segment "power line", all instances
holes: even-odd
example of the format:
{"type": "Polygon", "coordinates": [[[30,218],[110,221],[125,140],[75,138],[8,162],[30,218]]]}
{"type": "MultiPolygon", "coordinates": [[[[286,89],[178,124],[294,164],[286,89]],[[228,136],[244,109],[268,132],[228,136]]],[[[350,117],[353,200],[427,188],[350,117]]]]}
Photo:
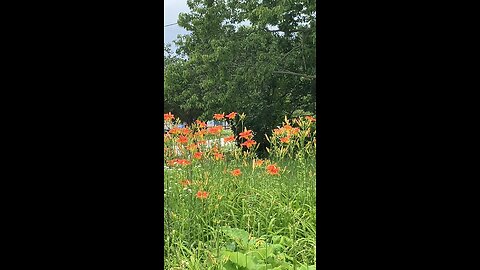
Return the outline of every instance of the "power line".
{"type": "Polygon", "coordinates": [[[170,24],[163,26],[166,27],[178,24],[179,23],[174,23],[170,24]]]}

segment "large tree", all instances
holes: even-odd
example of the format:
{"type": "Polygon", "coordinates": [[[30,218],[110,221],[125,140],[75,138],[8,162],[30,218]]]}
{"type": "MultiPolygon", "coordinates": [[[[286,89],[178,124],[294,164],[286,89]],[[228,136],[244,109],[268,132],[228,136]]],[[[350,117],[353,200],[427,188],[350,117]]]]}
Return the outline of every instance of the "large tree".
{"type": "Polygon", "coordinates": [[[199,117],[210,118],[215,113],[236,111],[247,113],[247,125],[260,134],[254,138],[265,146],[264,133],[270,133],[272,128],[281,123],[284,115],[291,115],[297,111],[316,112],[316,24],[315,1],[307,0],[272,0],[268,1],[244,0],[188,0],[189,13],[180,14],[178,24],[191,32],[176,40],[177,50],[177,58],[166,66],[164,77],[166,108],[176,108],[178,114],[188,115],[189,120],[199,117]]]}

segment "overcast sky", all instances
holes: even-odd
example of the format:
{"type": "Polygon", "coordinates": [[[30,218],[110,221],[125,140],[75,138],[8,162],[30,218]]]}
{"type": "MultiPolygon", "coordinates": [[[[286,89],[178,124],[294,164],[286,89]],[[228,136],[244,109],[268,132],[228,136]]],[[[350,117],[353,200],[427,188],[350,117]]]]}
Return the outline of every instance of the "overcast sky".
{"type": "MultiPolygon", "coordinates": [[[[164,0],[164,25],[175,23],[177,22],[178,15],[182,12],[185,13],[189,11],[187,4],[187,0],[164,0]]],[[[188,32],[182,28],[177,25],[172,26],[164,27],[164,43],[170,43],[176,38],[178,34],[185,34],[188,32]]]]}

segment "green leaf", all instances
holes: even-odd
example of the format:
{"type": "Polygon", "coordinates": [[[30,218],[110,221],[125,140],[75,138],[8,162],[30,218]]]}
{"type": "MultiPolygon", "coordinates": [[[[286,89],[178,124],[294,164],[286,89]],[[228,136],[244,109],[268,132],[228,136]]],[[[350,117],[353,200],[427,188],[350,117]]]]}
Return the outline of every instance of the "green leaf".
{"type": "Polygon", "coordinates": [[[316,266],[315,265],[305,266],[307,265],[303,265],[299,268],[297,269],[300,270],[316,270],[316,266]]]}
{"type": "Polygon", "coordinates": [[[268,257],[273,256],[271,257],[275,256],[275,255],[272,248],[261,248],[251,251],[250,250],[247,254],[254,257],[258,259],[264,260],[268,257]]]}
{"type": "Polygon", "coordinates": [[[290,265],[286,264],[282,264],[282,265],[272,268],[272,270],[289,270],[294,268],[290,265]]]}
{"type": "Polygon", "coordinates": [[[226,247],[227,249],[231,251],[235,251],[236,247],[236,246],[235,242],[231,242],[227,244],[226,247]]]}
{"type": "Polygon", "coordinates": [[[245,255],[245,254],[239,252],[223,251],[221,253],[222,256],[227,256],[230,261],[239,266],[249,270],[257,270],[259,266],[257,262],[254,257],[245,255]]]}
{"type": "Polygon", "coordinates": [[[233,240],[234,240],[240,245],[244,248],[246,248],[248,245],[249,233],[244,230],[237,228],[235,228],[223,227],[222,230],[225,234],[233,240]]]}
{"type": "Polygon", "coordinates": [[[290,247],[293,245],[293,240],[288,237],[284,236],[283,235],[280,239],[280,243],[279,241],[280,244],[285,246],[290,247]]]}
{"type": "Polygon", "coordinates": [[[247,254],[250,256],[252,256],[258,259],[264,260],[269,257],[273,257],[279,253],[279,252],[283,251],[284,247],[282,245],[278,244],[272,244],[265,247],[259,248],[248,252],[247,254]]]}
{"type": "Polygon", "coordinates": [[[272,240],[274,244],[279,244],[281,239],[281,236],[275,235],[277,236],[273,236],[272,239],[272,240]]]}
{"type": "Polygon", "coordinates": [[[238,270],[238,268],[233,262],[229,261],[227,263],[223,264],[223,269],[226,270],[238,270]]]}

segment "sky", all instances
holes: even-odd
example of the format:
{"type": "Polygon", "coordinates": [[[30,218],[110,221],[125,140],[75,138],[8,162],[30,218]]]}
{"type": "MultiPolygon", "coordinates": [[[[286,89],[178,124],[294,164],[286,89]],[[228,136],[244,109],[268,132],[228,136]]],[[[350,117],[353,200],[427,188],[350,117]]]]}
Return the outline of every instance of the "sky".
{"type": "MultiPolygon", "coordinates": [[[[164,25],[172,24],[177,22],[178,15],[182,12],[186,14],[189,10],[187,4],[187,0],[164,0],[164,25]]],[[[185,34],[188,32],[182,28],[177,25],[172,26],[164,27],[164,43],[171,43],[176,38],[178,34],[185,34]]]]}

